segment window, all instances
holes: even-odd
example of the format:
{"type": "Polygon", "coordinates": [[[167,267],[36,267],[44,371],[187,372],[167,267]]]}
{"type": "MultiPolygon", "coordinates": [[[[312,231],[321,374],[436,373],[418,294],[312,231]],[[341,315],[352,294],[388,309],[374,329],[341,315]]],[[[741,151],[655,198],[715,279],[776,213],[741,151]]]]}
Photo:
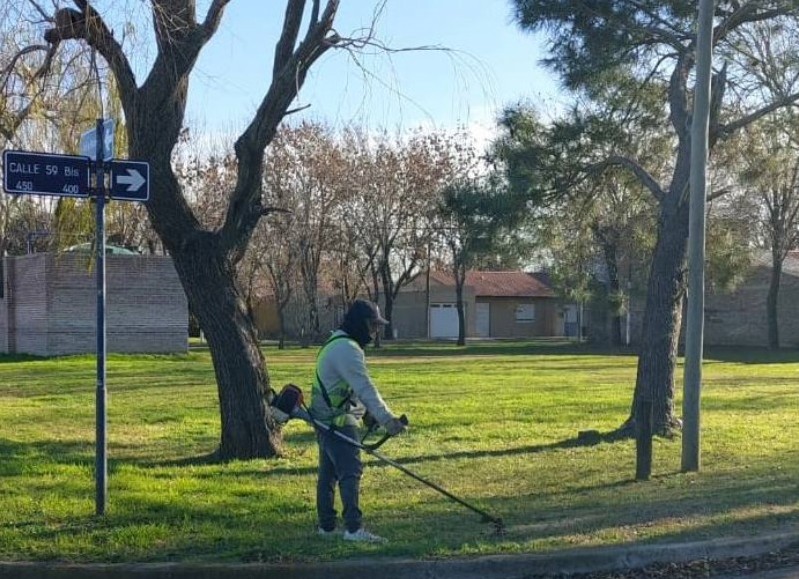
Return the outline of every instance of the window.
{"type": "Polygon", "coordinates": [[[516,306],[515,313],[515,318],[517,323],[533,323],[535,320],[535,308],[534,304],[520,304],[516,306]]]}

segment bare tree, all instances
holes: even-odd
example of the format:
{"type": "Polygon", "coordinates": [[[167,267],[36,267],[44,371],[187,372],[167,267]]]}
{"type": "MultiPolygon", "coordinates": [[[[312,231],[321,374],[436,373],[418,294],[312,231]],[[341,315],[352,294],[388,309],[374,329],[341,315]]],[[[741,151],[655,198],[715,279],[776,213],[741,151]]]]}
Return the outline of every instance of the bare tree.
{"type": "Polygon", "coordinates": [[[269,212],[261,200],[264,152],[304,82],[309,69],[330,47],[351,45],[332,29],[339,1],[286,0],[281,33],[276,43],[270,83],[251,121],[235,142],[236,176],[222,226],[212,229],[203,226],[193,211],[171,164],[172,153],[183,127],[190,75],[202,50],[218,30],[229,0],[211,0],[204,15],[199,18],[193,0],[152,0],[150,12],[158,51],[144,81],[139,84],[127,53],[101,14],[85,0],[74,0],[75,8],[62,8],[47,18],[49,27],[44,36],[51,50],[76,39],[94,48],[105,60],[117,83],[125,117],[130,157],[149,162],[152,195],[146,206],[150,220],[172,258],[190,304],[208,340],[217,381],[222,423],[219,456],[224,459],[272,456],[280,450],[280,437],[266,411],[266,394],[269,383],[264,357],[259,347],[255,328],[235,279],[235,270],[260,219],[269,212]]]}
{"type": "Polygon", "coordinates": [[[294,201],[285,205],[285,209],[293,211],[294,239],[299,245],[298,260],[307,312],[307,318],[300,342],[306,346],[321,336],[319,305],[320,276],[324,255],[328,250],[335,227],[336,208],[340,202],[342,177],[344,169],[341,152],[334,135],[328,127],[318,123],[303,122],[299,126],[286,130],[283,136],[287,141],[287,153],[291,156],[292,170],[287,173],[287,181],[281,185],[273,184],[273,188],[281,187],[284,199],[294,201]]]}
{"type": "MultiPolygon", "coordinates": [[[[302,165],[307,159],[300,160],[298,156],[302,146],[297,144],[297,140],[302,138],[299,129],[286,126],[281,129],[269,149],[264,178],[265,200],[271,205],[288,213],[276,219],[260,223],[250,250],[253,261],[257,262],[266,278],[266,284],[274,298],[279,320],[279,348],[284,348],[289,329],[288,323],[290,315],[288,308],[297,293],[296,288],[301,287],[300,260],[301,239],[306,233],[295,213],[301,206],[301,189],[298,182],[297,173],[302,171],[302,165]]],[[[301,324],[307,323],[303,317],[301,324]]]]}
{"type": "Polygon", "coordinates": [[[370,273],[375,270],[378,249],[370,234],[373,228],[367,210],[371,196],[368,192],[373,190],[372,183],[378,178],[373,166],[369,133],[362,127],[350,126],[341,131],[339,142],[345,166],[343,172],[342,193],[334,219],[338,227],[334,230],[328,253],[327,269],[335,287],[341,292],[342,306],[349,304],[358,297],[365,294],[374,299],[374,283],[370,284],[370,273]]]}
{"type": "MultiPolygon", "coordinates": [[[[400,138],[393,139],[385,133],[375,136],[370,144],[370,165],[363,188],[363,238],[365,252],[376,255],[370,266],[372,283],[373,299],[378,299],[381,293],[385,304],[385,316],[391,321],[394,302],[400,290],[421,272],[426,260],[426,252],[433,234],[433,220],[439,193],[445,186],[453,181],[463,165],[461,158],[471,156],[474,147],[462,135],[421,131],[404,140],[400,138]]],[[[385,331],[385,338],[393,338],[393,328],[389,324],[385,331]]]]}

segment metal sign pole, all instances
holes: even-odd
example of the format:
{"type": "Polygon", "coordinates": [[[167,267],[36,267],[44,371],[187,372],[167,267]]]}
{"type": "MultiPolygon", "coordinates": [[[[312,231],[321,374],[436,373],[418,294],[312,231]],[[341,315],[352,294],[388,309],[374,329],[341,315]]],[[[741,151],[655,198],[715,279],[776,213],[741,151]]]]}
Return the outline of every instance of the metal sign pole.
{"type": "Polygon", "coordinates": [[[698,9],[696,83],[691,135],[690,190],[688,253],[688,298],[686,324],[683,413],[684,420],[682,442],[682,472],[699,471],[701,464],[700,444],[701,398],[704,318],[705,266],[705,223],[709,127],[712,67],[712,48],[714,0],[700,0],[698,9]]]}
{"type": "Polygon", "coordinates": [[[105,515],[107,495],[107,447],[106,434],[107,430],[106,353],[106,330],[105,307],[106,297],[105,244],[106,240],[104,211],[106,190],[105,185],[104,166],[103,119],[97,119],[96,135],[97,143],[95,200],[96,204],[96,280],[97,296],[97,319],[96,332],[97,346],[96,350],[97,366],[96,411],[96,515],[105,515]]]}
{"type": "MultiPolygon", "coordinates": [[[[107,198],[125,201],[145,202],[149,200],[149,166],[148,162],[113,159],[114,121],[100,118],[96,123],[96,128],[81,135],[81,156],[6,150],[2,153],[2,187],[8,193],[17,194],[65,196],[69,197],[92,198],[96,204],[96,289],[97,293],[96,348],[97,367],[96,404],[96,448],[95,467],[97,515],[105,515],[107,496],[107,404],[106,371],[107,338],[106,317],[106,238],[104,210],[107,198]],[[105,171],[110,173],[110,188],[105,185],[105,171]],[[90,177],[94,173],[95,183],[93,188],[90,177]],[[92,168],[92,156],[95,164],[92,168]]],[[[32,243],[29,237],[29,252],[32,243]]]]}
{"type": "MultiPolygon", "coordinates": [[[[97,295],[96,346],[97,368],[96,403],[96,448],[95,467],[97,515],[105,515],[107,496],[107,399],[106,376],[107,333],[106,322],[106,238],[104,210],[107,198],[116,200],[145,202],[149,200],[149,166],[148,162],[113,159],[114,121],[100,118],[96,123],[96,128],[81,135],[81,156],[6,150],[2,152],[3,190],[12,194],[45,195],[91,198],[96,202],[96,287],[97,295]],[[110,188],[105,185],[105,171],[110,173],[110,188]],[[93,188],[90,179],[94,172],[95,183],[93,188]]],[[[29,249],[32,242],[29,238],[29,249]]]]}

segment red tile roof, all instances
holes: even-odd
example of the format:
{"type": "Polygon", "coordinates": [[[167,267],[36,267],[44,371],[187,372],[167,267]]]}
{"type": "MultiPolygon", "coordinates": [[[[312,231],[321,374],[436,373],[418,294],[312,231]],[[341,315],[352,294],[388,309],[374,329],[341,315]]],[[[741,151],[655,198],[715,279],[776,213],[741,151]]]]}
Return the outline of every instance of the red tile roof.
{"type": "MultiPolygon", "coordinates": [[[[539,274],[534,274],[518,271],[468,271],[466,275],[466,285],[474,288],[475,297],[555,297],[555,293],[547,282],[546,276],[539,274]]],[[[444,285],[454,285],[454,278],[451,274],[440,272],[431,272],[431,278],[444,285]]]]}

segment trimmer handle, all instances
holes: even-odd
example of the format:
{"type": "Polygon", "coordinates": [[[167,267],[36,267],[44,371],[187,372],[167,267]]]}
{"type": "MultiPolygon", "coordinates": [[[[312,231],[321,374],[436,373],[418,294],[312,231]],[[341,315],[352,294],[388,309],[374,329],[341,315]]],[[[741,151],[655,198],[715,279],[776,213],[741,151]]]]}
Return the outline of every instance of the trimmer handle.
{"type": "MultiPolygon", "coordinates": [[[[381,439],[376,442],[372,444],[362,444],[365,449],[370,450],[375,450],[385,443],[388,439],[393,437],[390,434],[386,433],[381,439]]],[[[409,421],[406,415],[404,414],[399,417],[399,421],[406,426],[409,426],[409,421]]]]}

